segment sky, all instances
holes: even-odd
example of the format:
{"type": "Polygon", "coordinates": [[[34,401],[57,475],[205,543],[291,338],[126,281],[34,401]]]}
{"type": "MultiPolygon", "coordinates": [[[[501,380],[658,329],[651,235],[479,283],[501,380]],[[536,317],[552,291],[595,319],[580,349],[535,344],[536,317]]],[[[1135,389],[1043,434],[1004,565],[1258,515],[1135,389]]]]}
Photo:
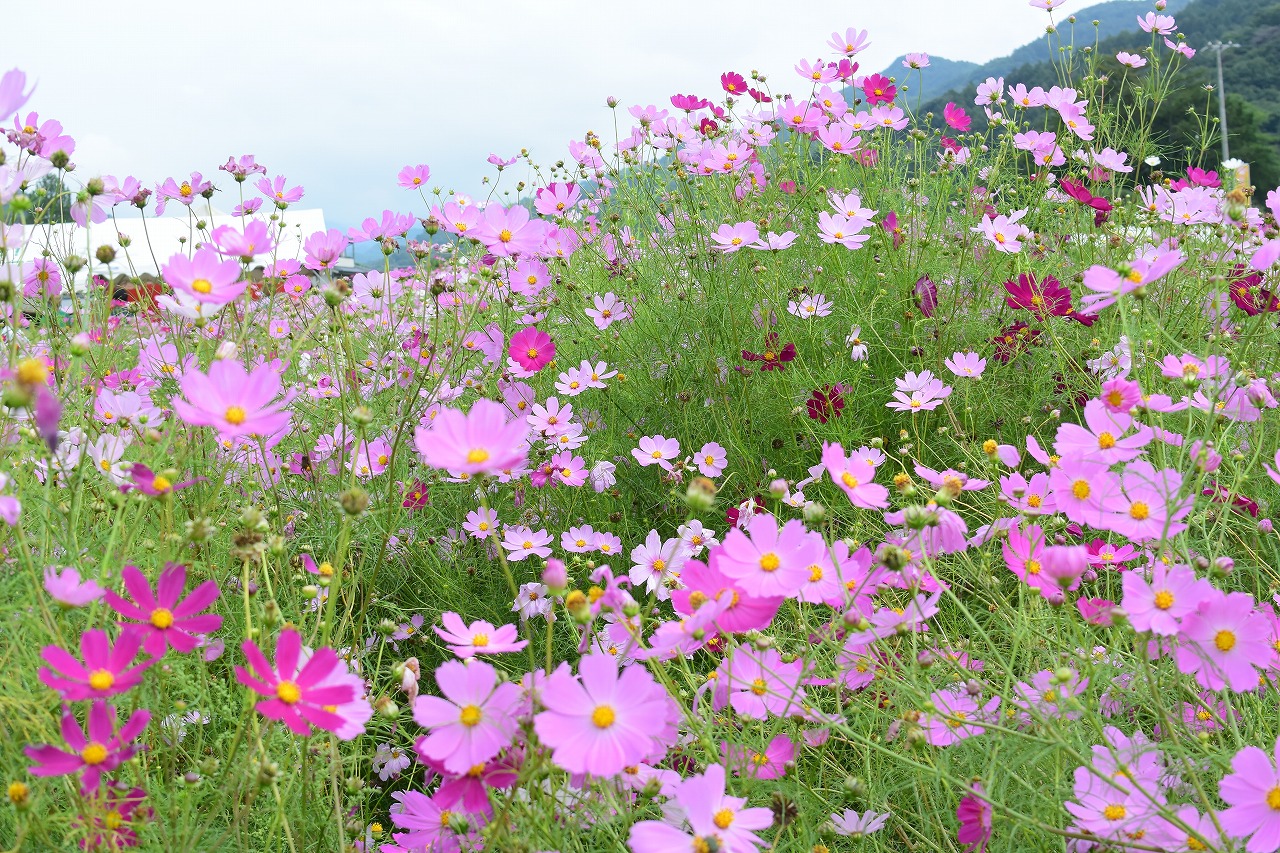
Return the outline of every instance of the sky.
{"type": "MultiPolygon", "coordinates": [[[[215,169],[231,155],[254,154],[269,170],[307,188],[301,207],[323,207],[329,226],[349,226],[386,209],[424,214],[422,199],[396,185],[396,174],[403,165],[425,163],[432,169],[432,184],[483,198],[491,190],[480,181],[497,173],[485,161],[490,152],[510,157],[525,147],[543,165],[567,157],[567,141],[593,129],[610,142],[614,119],[604,100],[664,106],[675,92],[717,97],[721,71],[759,69],[782,92],[801,82],[792,69],[798,59],[832,58],[826,42],[834,30],[869,29],[872,46],[858,57],[864,73],[878,71],[909,50],[980,62],[1003,55],[1043,33],[1049,17],[1023,0],[783,0],[738,2],[571,0],[362,0],[351,4],[322,0],[177,0],[60,0],[55,13],[43,3],[20,3],[6,9],[6,43],[0,68],[19,67],[38,83],[28,108],[60,121],[78,143],[73,159],[81,180],[97,174],[134,175],[148,185],[199,170],[223,190],[213,204],[227,212],[239,201],[235,181],[215,169]]],[[[530,170],[513,168],[503,173],[498,199],[530,170]]],[[[625,136],[632,122],[620,107],[617,117],[625,136]]],[[[1058,15],[1089,4],[1072,1],[1058,15]]]]}

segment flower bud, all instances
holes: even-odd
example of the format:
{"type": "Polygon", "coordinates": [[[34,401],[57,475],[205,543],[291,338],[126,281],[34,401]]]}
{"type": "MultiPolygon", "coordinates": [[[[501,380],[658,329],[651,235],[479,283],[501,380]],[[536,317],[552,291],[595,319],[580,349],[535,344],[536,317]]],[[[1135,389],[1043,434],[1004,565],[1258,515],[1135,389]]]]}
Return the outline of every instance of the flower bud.
{"type": "Polygon", "coordinates": [[[548,588],[552,594],[557,595],[562,594],[568,583],[567,570],[562,560],[555,558],[547,559],[547,563],[540,579],[548,588]]]}
{"type": "Polygon", "coordinates": [[[368,508],[370,502],[369,493],[360,487],[352,487],[341,494],[339,502],[345,512],[349,515],[355,516],[361,514],[368,508]]]}

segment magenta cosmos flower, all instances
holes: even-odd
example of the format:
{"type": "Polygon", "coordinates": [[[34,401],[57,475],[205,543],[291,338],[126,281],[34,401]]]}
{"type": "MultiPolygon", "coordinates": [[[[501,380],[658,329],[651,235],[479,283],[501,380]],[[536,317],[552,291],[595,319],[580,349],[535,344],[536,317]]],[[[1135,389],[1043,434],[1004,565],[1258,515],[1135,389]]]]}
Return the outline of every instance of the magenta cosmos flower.
{"type": "Polygon", "coordinates": [[[659,747],[658,739],[665,729],[669,698],[643,665],[633,665],[620,670],[618,660],[606,654],[596,653],[581,658],[578,677],[573,676],[566,665],[562,665],[547,680],[540,697],[545,710],[534,718],[534,726],[539,739],[553,750],[552,761],[569,772],[608,776],[643,760],[659,747]]]}
{"type": "Polygon", "coordinates": [[[523,467],[526,461],[529,426],[523,419],[508,421],[506,406],[488,399],[478,399],[467,414],[455,409],[442,409],[433,420],[430,430],[419,426],[415,432],[415,443],[426,464],[460,474],[498,474],[523,467]]]}
{"type": "Polygon", "coordinates": [[[1244,747],[1232,760],[1233,773],[1224,777],[1219,786],[1220,795],[1231,807],[1217,814],[1223,829],[1234,839],[1250,838],[1246,848],[1249,853],[1273,853],[1280,848],[1280,741],[1277,740],[1272,757],[1256,746],[1244,747]]]}
{"type": "Polygon", "coordinates": [[[531,326],[514,333],[511,339],[508,352],[511,357],[524,370],[532,372],[539,371],[555,358],[556,348],[551,336],[531,326]]]}
{"type": "Polygon", "coordinates": [[[518,728],[516,714],[522,702],[520,686],[510,682],[499,682],[497,671],[487,663],[476,661],[469,664],[449,660],[435,671],[436,682],[445,697],[419,696],[414,702],[413,719],[430,732],[415,745],[421,755],[443,765],[450,773],[461,774],[492,759],[511,743],[518,728]]]}
{"type": "Polygon", "coordinates": [[[143,647],[147,654],[159,658],[170,646],[180,653],[189,653],[197,647],[199,636],[211,633],[219,629],[222,623],[221,615],[201,613],[219,597],[217,582],[209,580],[195,588],[184,600],[180,601],[185,587],[186,567],[180,564],[171,564],[158,576],[154,595],[145,576],[137,567],[129,565],[122,570],[123,583],[132,600],[126,599],[113,592],[106,592],[105,601],[120,615],[135,622],[120,622],[120,627],[144,637],[143,647]]]}
{"type": "Polygon", "coordinates": [[[985,798],[985,792],[981,783],[973,782],[971,793],[962,798],[956,812],[960,825],[957,835],[957,842],[966,845],[967,853],[985,853],[992,834],[992,810],[985,798]]]}
{"type": "Polygon", "coordinates": [[[476,621],[467,626],[455,612],[446,612],[442,614],[444,629],[434,626],[434,631],[445,641],[452,652],[460,658],[469,658],[479,654],[488,654],[518,652],[527,646],[528,642],[518,640],[517,626],[506,624],[498,628],[485,621],[476,621]]]}
{"type": "Polygon", "coordinates": [[[1158,636],[1173,636],[1178,632],[1181,619],[1198,609],[1199,605],[1215,595],[1216,591],[1207,580],[1198,578],[1190,567],[1183,565],[1166,566],[1162,561],[1154,561],[1149,582],[1137,571],[1126,571],[1122,577],[1123,596],[1122,608],[1136,631],[1149,631],[1158,636]]]}
{"type": "Polygon", "coordinates": [[[214,361],[207,375],[191,368],[178,380],[185,399],[174,397],[172,403],[175,411],[182,420],[192,426],[213,426],[225,437],[248,435],[267,436],[286,429],[292,416],[285,408],[294,395],[291,391],[277,400],[281,387],[281,375],[267,362],[249,371],[235,359],[214,361]]]}
{"type": "Polygon", "coordinates": [[[694,776],[675,785],[668,807],[668,821],[641,821],[632,826],[629,839],[631,853],[671,853],[675,851],[721,851],[725,853],[751,853],[765,843],[755,832],[770,827],[774,819],[769,808],[746,808],[746,798],[727,796],[725,787],[726,775],[723,765],[711,764],[703,774],[694,776]]]}
{"type": "Polygon", "coordinates": [[[87,795],[99,788],[102,775],[113,770],[134,755],[140,747],[132,743],[145,728],[150,720],[150,712],[145,709],[136,710],[120,729],[116,731],[117,713],[115,708],[103,701],[94,701],[88,713],[87,732],[81,730],[71,710],[65,708],[61,723],[62,736],[71,750],[65,751],[51,745],[29,746],[24,749],[25,754],[37,763],[28,769],[32,775],[39,777],[58,776],[81,772],[81,791],[87,795]]]}
{"type": "Polygon", "coordinates": [[[143,641],[142,636],[134,632],[125,632],[117,641],[113,650],[105,631],[94,629],[83,632],[81,638],[83,664],[67,651],[57,646],[49,645],[43,649],[42,656],[51,668],[40,668],[39,678],[47,686],[60,693],[65,701],[77,701],[106,698],[126,691],[139,684],[145,671],[157,658],[144,661],[136,666],[131,666],[143,641]]]}
{"type": "Polygon", "coordinates": [[[256,703],[256,709],[266,717],[283,722],[295,733],[305,736],[311,734],[311,725],[336,734],[347,741],[364,729],[359,725],[354,733],[349,726],[349,712],[344,716],[342,706],[358,702],[360,693],[348,677],[347,666],[335,651],[327,647],[317,650],[304,660],[300,634],[291,629],[284,629],[277,642],[275,667],[268,662],[256,644],[247,640],[240,646],[253,673],[239,666],[235,667],[237,681],[267,698],[256,703]]]}

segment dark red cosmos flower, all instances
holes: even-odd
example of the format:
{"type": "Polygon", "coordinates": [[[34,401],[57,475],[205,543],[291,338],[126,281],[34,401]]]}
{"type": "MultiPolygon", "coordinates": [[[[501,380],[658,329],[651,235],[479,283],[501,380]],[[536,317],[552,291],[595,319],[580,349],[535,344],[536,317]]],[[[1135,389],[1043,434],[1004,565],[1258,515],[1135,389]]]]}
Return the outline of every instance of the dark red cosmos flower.
{"type": "Polygon", "coordinates": [[[753,362],[758,361],[763,362],[760,370],[784,369],[785,363],[792,361],[796,356],[796,349],[794,344],[789,342],[779,348],[778,343],[779,337],[777,332],[770,332],[766,337],[766,343],[765,352],[759,354],[744,350],[742,352],[742,359],[753,362]]]}
{"type": "Polygon", "coordinates": [[[1202,490],[1201,494],[1218,503],[1225,503],[1229,501],[1232,507],[1247,513],[1256,518],[1259,513],[1259,505],[1251,499],[1243,495],[1231,492],[1229,488],[1218,483],[1214,480],[1210,480],[1207,487],[1202,490]]]}
{"type": "Polygon", "coordinates": [[[1034,343],[1042,331],[1030,328],[1025,322],[1017,322],[1004,328],[990,341],[995,347],[994,357],[1003,363],[1007,363],[1034,343]]]}
{"type": "Polygon", "coordinates": [[[842,385],[838,383],[834,385],[825,385],[820,389],[815,389],[806,403],[806,408],[811,419],[816,419],[822,424],[826,424],[830,418],[841,416],[845,404],[842,395],[844,390],[842,385]]]}
{"type": "Polygon", "coordinates": [[[430,498],[427,484],[419,480],[415,480],[413,484],[406,490],[402,506],[412,511],[422,509],[430,504],[430,498]]]}
{"type": "Polygon", "coordinates": [[[1006,303],[1011,308],[1028,310],[1038,319],[1042,321],[1051,316],[1070,316],[1073,312],[1071,291],[1050,274],[1038,282],[1034,274],[1024,273],[1018,276],[1018,281],[1008,280],[1003,285],[1007,292],[1006,303]]]}
{"type": "MultiPolygon", "coordinates": [[[[729,525],[736,527],[740,516],[740,509],[736,506],[731,506],[726,511],[726,519],[729,525]]],[[[766,506],[764,501],[760,496],[756,496],[751,499],[755,505],[756,512],[765,512],[766,506]]]]}
{"type": "Polygon", "coordinates": [[[1262,274],[1253,270],[1246,273],[1246,268],[1238,265],[1234,269],[1229,291],[1232,301],[1249,316],[1255,316],[1260,313],[1280,311],[1280,300],[1267,289],[1262,286],[1262,274]]]}

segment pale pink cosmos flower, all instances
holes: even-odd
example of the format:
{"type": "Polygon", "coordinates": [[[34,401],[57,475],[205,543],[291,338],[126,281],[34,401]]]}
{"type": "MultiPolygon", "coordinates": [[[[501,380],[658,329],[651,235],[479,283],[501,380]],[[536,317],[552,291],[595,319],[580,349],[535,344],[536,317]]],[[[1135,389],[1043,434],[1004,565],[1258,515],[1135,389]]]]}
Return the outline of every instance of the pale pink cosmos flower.
{"type": "Polygon", "coordinates": [[[956,376],[964,378],[979,378],[985,369],[987,362],[976,353],[972,352],[957,352],[944,361],[945,366],[956,376]]]}
{"type": "Polygon", "coordinates": [[[571,773],[587,773],[598,776],[610,776],[652,754],[667,725],[670,698],[643,665],[620,667],[617,660],[607,654],[595,653],[582,657],[579,663],[579,676],[573,676],[567,664],[563,664],[546,679],[539,698],[545,710],[534,717],[534,729],[542,744],[552,749],[552,762],[571,773]]]}
{"type": "Polygon", "coordinates": [[[435,679],[444,697],[421,695],[414,701],[413,719],[430,732],[418,741],[415,748],[422,756],[442,764],[449,772],[461,774],[492,759],[511,743],[518,728],[516,713],[522,701],[520,686],[508,681],[499,682],[497,670],[485,662],[447,661],[435,671],[435,679]]]}
{"type": "Polygon", "coordinates": [[[994,217],[983,216],[979,226],[969,229],[984,236],[997,251],[1004,253],[1018,253],[1022,246],[1021,241],[1031,235],[1030,231],[1018,222],[1028,211],[1024,208],[1009,215],[1000,214],[994,217]]]}
{"type": "Polygon", "coordinates": [[[478,399],[467,414],[451,408],[442,409],[428,430],[420,426],[415,429],[415,444],[427,465],[464,474],[498,474],[505,470],[523,467],[527,459],[529,426],[522,419],[508,420],[506,406],[488,399],[478,399]]]}
{"type": "Polygon", "coordinates": [[[445,641],[451,651],[460,658],[467,659],[479,654],[495,654],[517,652],[528,646],[528,641],[519,640],[516,626],[507,624],[497,627],[484,620],[478,620],[468,625],[455,612],[447,611],[442,614],[443,629],[433,625],[433,630],[445,641]]]}
{"type": "Polygon", "coordinates": [[[677,458],[679,454],[679,441],[674,438],[669,438],[659,435],[640,437],[637,447],[630,452],[643,468],[655,464],[667,471],[672,471],[670,460],[677,458]]]}
{"type": "Polygon", "coordinates": [[[700,472],[705,476],[714,478],[722,474],[727,464],[727,450],[716,442],[707,442],[698,452],[695,456],[695,461],[700,472]]]}
{"type": "Polygon", "coordinates": [[[1085,287],[1094,292],[1081,299],[1081,312],[1093,315],[1116,302],[1120,296],[1132,293],[1158,280],[1179,266],[1185,258],[1180,250],[1176,249],[1157,253],[1152,257],[1138,257],[1116,269],[1095,265],[1086,270],[1082,280],[1085,287]]]}
{"type": "Polygon", "coordinates": [[[44,587],[50,596],[63,607],[82,607],[102,597],[106,591],[92,579],[82,580],[78,571],[72,567],[66,567],[59,573],[56,567],[48,566],[44,574],[44,587]]]}
{"type": "Polygon", "coordinates": [[[854,506],[867,509],[880,509],[888,506],[888,489],[873,482],[876,469],[873,463],[864,457],[860,457],[857,452],[850,457],[846,457],[842,445],[838,443],[824,444],[822,455],[822,465],[835,483],[846,495],[854,506]]]}
{"type": "Polygon", "coordinates": [[[1139,55],[1121,51],[1116,54],[1116,60],[1121,64],[1134,69],[1144,67],[1147,63],[1146,59],[1139,55]]]}
{"type": "Polygon", "coordinates": [[[1235,692],[1247,692],[1258,688],[1258,668],[1265,669],[1270,666],[1272,630],[1266,616],[1255,609],[1253,598],[1245,592],[1214,595],[1200,603],[1196,610],[1183,618],[1175,660],[1180,672],[1194,676],[1200,685],[1210,690],[1220,690],[1228,686],[1235,692]]]}
{"type": "Polygon", "coordinates": [[[241,264],[235,260],[223,260],[216,250],[209,247],[201,247],[189,260],[184,254],[174,254],[162,268],[162,274],[166,282],[177,291],[184,293],[202,303],[214,306],[224,305],[232,301],[245,291],[249,282],[240,280],[241,264]]]}
{"type": "Polygon", "coordinates": [[[1144,16],[1135,18],[1139,26],[1144,32],[1168,35],[1174,32],[1176,24],[1173,16],[1156,14],[1156,12],[1149,12],[1144,16]]]}
{"type": "Polygon", "coordinates": [[[955,692],[948,689],[933,692],[928,699],[934,708],[921,715],[921,724],[927,741],[930,745],[944,747],[983,733],[984,727],[983,723],[995,721],[997,709],[1001,700],[999,696],[992,697],[985,705],[966,692],[955,692]]]}
{"type": "Polygon", "coordinates": [[[724,766],[712,763],[704,773],[678,783],[671,792],[667,819],[663,821],[650,820],[638,822],[632,826],[628,840],[630,853],[671,853],[675,851],[720,851],[724,853],[753,853],[766,842],[755,833],[772,825],[773,815],[769,808],[745,808],[746,799],[726,795],[724,766]]]}
{"type": "Polygon", "coordinates": [[[288,425],[292,414],[285,408],[295,394],[290,390],[277,400],[281,387],[281,376],[269,362],[258,366],[250,372],[234,358],[214,361],[206,375],[195,368],[185,371],[178,384],[186,399],[173,397],[172,405],[177,415],[189,425],[215,427],[221,435],[229,437],[244,435],[270,435],[283,431],[288,425]]]}
{"type": "Polygon", "coordinates": [[[513,562],[519,561],[531,556],[536,556],[544,559],[552,554],[552,549],[548,547],[553,538],[543,528],[536,532],[525,526],[518,525],[505,527],[502,548],[508,552],[507,559],[513,562]]]}
{"type": "Polygon", "coordinates": [[[1215,596],[1217,592],[1208,581],[1197,577],[1191,568],[1181,564],[1170,566],[1158,560],[1153,562],[1149,581],[1136,569],[1125,572],[1122,577],[1123,596],[1122,606],[1134,629],[1138,631],[1150,631],[1157,636],[1175,636],[1180,629],[1180,621],[1186,616],[1196,611],[1202,603],[1215,596]]]}
{"type": "Polygon", "coordinates": [[[621,322],[631,318],[630,308],[618,297],[614,293],[610,292],[602,295],[594,295],[593,300],[593,307],[585,309],[587,316],[591,318],[596,327],[601,330],[607,329],[614,322],[621,322]]]}
{"type": "Polygon", "coordinates": [[[879,813],[869,810],[861,814],[851,809],[846,809],[839,814],[833,813],[830,817],[837,834],[858,839],[874,833],[882,829],[891,815],[891,812],[879,813]]]}
{"type": "Polygon", "coordinates": [[[1217,814],[1223,830],[1235,840],[1249,839],[1245,849],[1250,853],[1272,853],[1280,849],[1280,739],[1278,739],[1271,756],[1256,746],[1248,746],[1240,750],[1232,760],[1232,773],[1225,776],[1219,784],[1220,796],[1230,807],[1217,814]]]}
{"type": "Polygon", "coordinates": [[[747,221],[734,224],[726,224],[722,225],[710,235],[714,249],[726,253],[733,253],[754,243],[759,239],[759,231],[755,223],[747,221]]]}

